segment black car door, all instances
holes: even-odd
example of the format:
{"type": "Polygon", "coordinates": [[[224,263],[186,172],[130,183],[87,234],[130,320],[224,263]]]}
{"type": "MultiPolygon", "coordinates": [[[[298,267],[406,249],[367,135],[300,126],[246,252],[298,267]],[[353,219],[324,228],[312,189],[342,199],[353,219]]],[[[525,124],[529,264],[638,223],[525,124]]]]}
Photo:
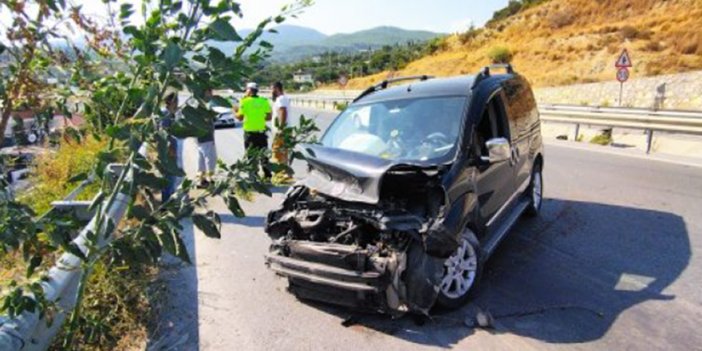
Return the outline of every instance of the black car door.
{"type": "Polygon", "coordinates": [[[511,159],[499,162],[480,161],[480,156],[489,157],[486,141],[497,138],[504,138],[509,142],[510,138],[509,128],[505,114],[505,108],[500,94],[495,94],[488,100],[479,122],[475,125],[473,143],[473,147],[477,162],[477,189],[480,215],[482,224],[490,227],[495,221],[508,207],[507,203],[515,192],[515,172],[514,165],[511,159]]]}

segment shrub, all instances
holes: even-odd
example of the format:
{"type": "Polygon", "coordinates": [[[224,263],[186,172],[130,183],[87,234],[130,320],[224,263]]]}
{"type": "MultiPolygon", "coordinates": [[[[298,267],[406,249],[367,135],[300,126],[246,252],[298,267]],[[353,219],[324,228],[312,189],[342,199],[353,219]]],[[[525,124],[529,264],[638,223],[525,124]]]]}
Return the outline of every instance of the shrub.
{"type": "MultiPolygon", "coordinates": [[[[62,199],[76,187],[76,183],[69,183],[69,179],[74,175],[85,172],[89,172],[95,163],[99,153],[106,145],[106,141],[99,141],[91,137],[87,137],[80,142],[63,140],[57,151],[38,155],[34,162],[31,172],[30,181],[34,186],[25,193],[19,195],[20,201],[30,206],[38,214],[42,214],[49,210],[51,202],[62,199]]],[[[97,192],[89,189],[82,193],[79,199],[88,199],[97,192]]]]}
{"type": "Polygon", "coordinates": [[[446,37],[437,37],[427,42],[426,47],[425,45],[424,52],[427,54],[431,55],[437,52],[439,52],[444,51],[448,49],[448,43],[446,39],[446,37]]]}
{"type": "Polygon", "coordinates": [[[513,57],[513,55],[509,48],[501,46],[497,46],[490,49],[488,53],[488,57],[492,63],[510,63],[513,57]]]}
{"type": "Polygon", "coordinates": [[[465,32],[458,34],[458,39],[460,43],[464,45],[476,38],[481,32],[481,30],[479,29],[475,29],[474,26],[471,26],[470,29],[465,32]]]}
{"type": "Polygon", "coordinates": [[[335,102],[335,108],[340,111],[341,111],[345,110],[348,106],[348,103],[346,102],[335,102]]]}
{"type": "Polygon", "coordinates": [[[660,42],[653,40],[653,41],[646,42],[648,43],[644,46],[644,49],[645,51],[656,52],[662,51],[664,48],[661,44],[660,42]]]}
{"type": "Polygon", "coordinates": [[[497,22],[503,20],[512,16],[531,7],[535,6],[548,0],[509,0],[508,4],[506,7],[494,12],[492,18],[487,22],[487,26],[491,26],[497,22]]]}
{"type": "Polygon", "coordinates": [[[612,139],[611,135],[612,134],[608,135],[604,133],[595,136],[591,138],[590,143],[595,144],[606,146],[612,143],[612,139]]]}
{"type": "Polygon", "coordinates": [[[675,41],[673,43],[675,50],[676,51],[681,54],[687,55],[702,54],[702,35],[698,34],[689,35],[681,36],[675,41]]]}
{"type": "Polygon", "coordinates": [[[559,29],[569,25],[573,23],[575,19],[572,13],[569,9],[565,9],[560,11],[552,13],[548,18],[549,26],[550,24],[551,29],[559,29]]]}
{"type": "Polygon", "coordinates": [[[631,40],[636,39],[639,34],[639,32],[635,27],[627,25],[627,26],[622,27],[619,31],[620,36],[622,40],[631,40]]]}
{"type": "Polygon", "coordinates": [[[653,32],[649,29],[642,29],[644,30],[640,30],[637,35],[637,39],[646,40],[650,40],[653,34],[653,32]]]}

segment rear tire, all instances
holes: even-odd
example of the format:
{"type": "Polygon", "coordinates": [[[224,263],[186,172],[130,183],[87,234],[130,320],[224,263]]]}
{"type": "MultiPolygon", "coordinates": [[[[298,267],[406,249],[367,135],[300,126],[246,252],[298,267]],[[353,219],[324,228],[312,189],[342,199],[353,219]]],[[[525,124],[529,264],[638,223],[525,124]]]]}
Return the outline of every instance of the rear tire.
{"type": "Polygon", "coordinates": [[[535,217],[539,215],[543,201],[543,184],[542,167],[540,163],[536,163],[533,168],[529,187],[527,188],[526,193],[529,198],[529,204],[525,211],[526,216],[535,217]]]}
{"type": "Polygon", "coordinates": [[[450,309],[456,309],[466,304],[475,291],[481,276],[483,264],[480,255],[480,247],[477,239],[474,234],[470,229],[466,228],[462,234],[461,241],[454,254],[447,259],[444,264],[444,273],[439,288],[439,292],[436,303],[440,307],[450,309]]]}

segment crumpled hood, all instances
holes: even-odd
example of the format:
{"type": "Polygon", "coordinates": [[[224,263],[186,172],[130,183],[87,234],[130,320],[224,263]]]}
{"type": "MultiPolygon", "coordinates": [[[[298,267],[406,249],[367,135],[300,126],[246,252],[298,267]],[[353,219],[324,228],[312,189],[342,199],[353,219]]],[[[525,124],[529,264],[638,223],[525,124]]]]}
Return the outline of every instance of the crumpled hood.
{"type": "Polygon", "coordinates": [[[392,169],[405,170],[411,169],[420,170],[435,170],[437,167],[383,159],[365,154],[317,145],[307,144],[301,144],[300,150],[310,167],[310,172],[301,182],[301,184],[320,193],[349,202],[360,202],[370,204],[378,204],[380,197],[380,188],[383,176],[392,169]]]}

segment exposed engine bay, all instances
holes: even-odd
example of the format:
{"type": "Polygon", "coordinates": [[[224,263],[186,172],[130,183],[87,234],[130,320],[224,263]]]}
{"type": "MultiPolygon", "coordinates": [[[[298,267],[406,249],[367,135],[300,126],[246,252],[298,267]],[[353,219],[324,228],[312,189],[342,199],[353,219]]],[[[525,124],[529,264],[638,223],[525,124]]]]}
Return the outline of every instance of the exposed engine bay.
{"type": "Polygon", "coordinates": [[[266,231],[273,241],[266,261],[270,268],[289,279],[291,292],[303,299],[313,300],[367,310],[400,315],[409,311],[427,314],[436,300],[447,254],[454,251],[458,242],[454,234],[441,229],[448,201],[437,170],[428,171],[417,167],[402,166],[389,169],[377,181],[378,203],[364,203],[327,195],[309,185],[315,185],[314,177],[291,188],[281,206],[267,215],[266,231]]]}

